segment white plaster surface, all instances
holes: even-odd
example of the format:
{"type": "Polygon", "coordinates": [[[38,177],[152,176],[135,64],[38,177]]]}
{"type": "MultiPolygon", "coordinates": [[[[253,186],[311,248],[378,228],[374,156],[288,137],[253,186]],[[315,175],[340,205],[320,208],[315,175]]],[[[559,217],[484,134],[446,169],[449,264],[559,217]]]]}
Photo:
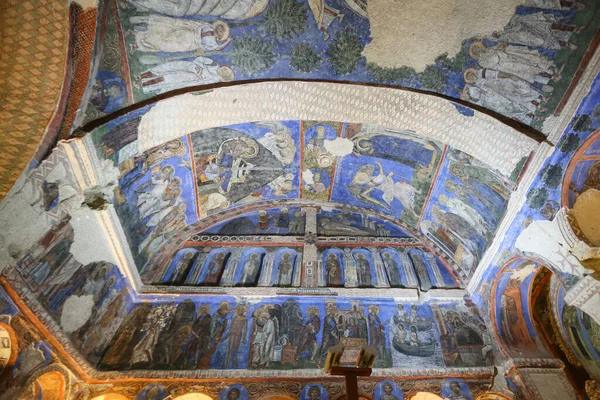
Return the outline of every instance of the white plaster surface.
{"type": "Polygon", "coordinates": [[[365,48],[363,53],[369,62],[373,62],[383,67],[393,67],[408,66],[419,72],[423,71],[428,64],[433,64],[436,57],[446,53],[451,57],[457,54],[463,40],[474,37],[489,35],[496,31],[501,31],[513,15],[517,6],[524,3],[525,0],[368,0],[368,10],[372,40],[365,48]]]}
{"type": "Polygon", "coordinates": [[[68,334],[73,332],[82,327],[87,322],[91,315],[92,310],[94,306],[94,300],[92,295],[79,296],[73,295],[66,299],[63,308],[60,321],[64,332],[68,334]]]}
{"type": "Polygon", "coordinates": [[[339,137],[333,140],[325,140],[324,145],[325,149],[333,156],[340,157],[348,155],[352,153],[354,146],[353,142],[349,139],[345,138],[339,138],[339,137]]]}
{"type": "Polygon", "coordinates": [[[119,264],[118,258],[113,251],[107,233],[103,227],[100,218],[100,213],[107,213],[107,210],[92,210],[86,207],[82,207],[72,212],[71,224],[74,230],[74,241],[71,247],[71,252],[74,258],[82,264],[104,261],[117,265],[119,264]]]}
{"type": "Polygon", "coordinates": [[[521,251],[539,256],[550,264],[549,267],[559,271],[578,276],[583,276],[586,270],[575,256],[571,252],[571,247],[561,231],[558,219],[556,218],[552,221],[539,220],[533,222],[524,230],[520,233],[515,242],[515,247],[521,251]]]}

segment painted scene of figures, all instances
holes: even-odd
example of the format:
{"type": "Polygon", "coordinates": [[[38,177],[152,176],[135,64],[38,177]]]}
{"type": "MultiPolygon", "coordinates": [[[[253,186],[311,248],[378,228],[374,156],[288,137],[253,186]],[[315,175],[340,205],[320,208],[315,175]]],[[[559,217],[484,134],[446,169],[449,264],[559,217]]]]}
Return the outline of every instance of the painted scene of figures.
{"type": "Polygon", "coordinates": [[[439,6],[427,15],[434,21],[454,12],[448,29],[460,28],[463,37],[440,37],[428,29],[417,29],[409,23],[424,17],[425,10],[418,4],[370,3],[354,0],[256,0],[233,3],[223,0],[206,5],[179,1],[165,3],[158,0],[131,0],[115,3],[108,1],[103,6],[107,17],[98,40],[105,48],[120,49],[116,54],[100,49],[98,53],[100,68],[88,91],[93,94],[86,111],[86,120],[90,121],[129,104],[129,97],[135,102],[178,89],[253,79],[293,78],[335,80],[383,84],[432,91],[469,102],[538,128],[560,105],[598,29],[600,8],[593,0],[565,1],[524,0],[512,2],[513,7],[501,7],[497,2],[486,0],[482,3],[466,2],[457,10],[439,6]],[[384,26],[378,23],[380,14],[392,16],[384,26]],[[487,21],[484,28],[477,28],[479,21],[487,21]],[[376,17],[370,22],[370,12],[376,17]]]}

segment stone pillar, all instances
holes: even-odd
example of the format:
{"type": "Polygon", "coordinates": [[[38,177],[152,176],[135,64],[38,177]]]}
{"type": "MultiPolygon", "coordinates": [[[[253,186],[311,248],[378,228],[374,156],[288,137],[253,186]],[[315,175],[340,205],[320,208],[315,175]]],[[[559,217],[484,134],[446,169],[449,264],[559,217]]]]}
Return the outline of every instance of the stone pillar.
{"type": "Polygon", "coordinates": [[[302,287],[317,287],[319,282],[318,259],[318,255],[316,243],[317,239],[317,222],[316,217],[317,213],[317,209],[312,207],[307,207],[302,209],[305,214],[305,241],[303,249],[302,274],[302,287]]]}

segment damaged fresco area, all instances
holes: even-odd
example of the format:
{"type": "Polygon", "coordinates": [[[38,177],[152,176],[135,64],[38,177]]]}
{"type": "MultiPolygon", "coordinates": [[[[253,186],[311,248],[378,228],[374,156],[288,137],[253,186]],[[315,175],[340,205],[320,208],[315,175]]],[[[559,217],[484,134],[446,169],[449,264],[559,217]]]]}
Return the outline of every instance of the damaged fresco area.
{"type": "MultiPolygon", "coordinates": [[[[110,128],[100,127],[91,134],[99,155],[116,163],[120,172],[119,187],[115,192],[115,205],[137,265],[140,270],[173,240],[181,240],[176,233],[183,230],[196,234],[298,236],[305,235],[305,213],[300,205],[314,204],[319,208],[316,219],[316,233],[320,236],[360,236],[415,237],[419,232],[459,267],[461,280],[469,277],[485,251],[502,217],[518,174],[508,179],[467,154],[409,132],[365,124],[313,121],[254,122],[198,131],[138,154],[137,132],[140,111],[119,118],[110,128]],[[335,204],[366,210],[362,212],[342,211],[335,204]],[[261,209],[261,203],[270,204],[261,209]]],[[[520,173],[525,160],[514,169],[520,173]]]]}
{"type": "Polygon", "coordinates": [[[483,4],[408,1],[400,3],[391,1],[366,2],[354,0],[254,0],[235,5],[218,0],[212,8],[200,4],[188,8],[185,2],[136,1],[120,2],[105,0],[101,8],[105,27],[97,39],[97,58],[99,65],[87,91],[86,121],[90,121],[133,102],[187,87],[217,84],[222,82],[282,78],[339,80],[369,83],[379,83],[436,92],[472,103],[540,129],[548,116],[560,112],[570,94],[578,69],[588,62],[587,51],[597,45],[594,39],[600,18],[600,9],[594,1],[523,0],[498,3],[491,1],[483,4]],[[414,30],[416,26],[436,26],[435,22],[444,20],[444,34],[437,29],[414,30]]]}

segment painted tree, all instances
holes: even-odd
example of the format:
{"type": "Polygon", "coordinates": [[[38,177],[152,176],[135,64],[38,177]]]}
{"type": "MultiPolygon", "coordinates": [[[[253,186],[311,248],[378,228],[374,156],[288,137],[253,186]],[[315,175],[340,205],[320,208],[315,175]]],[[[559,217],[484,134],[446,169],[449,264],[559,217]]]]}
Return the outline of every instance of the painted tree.
{"type": "Polygon", "coordinates": [[[388,68],[382,67],[374,63],[368,63],[366,68],[375,81],[382,83],[399,83],[404,80],[412,78],[416,73],[412,68],[404,66],[393,68],[388,68]]]}
{"type": "Polygon", "coordinates": [[[355,31],[352,28],[348,27],[339,32],[337,36],[328,47],[326,51],[326,54],[333,69],[334,74],[338,75],[349,74],[355,71],[363,50],[363,46],[355,31]]]}
{"type": "Polygon", "coordinates": [[[558,187],[562,180],[563,168],[558,164],[550,164],[542,169],[541,174],[541,180],[548,188],[554,189],[558,187]]]}
{"type": "Polygon", "coordinates": [[[547,200],[549,195],[547,189],[543,187],[533,189],[528,192],[527,197],[526,203],[532,208],[538,210],[542,207],[547,200]]]}
{"type": "Polygon", "coordinates": [[[444,85],[446,81],[447,76],[438,66],[434,65],[428,65],[425,69],[419,76],[419,77],[424,88],[436,91],[442,91],[444,85]]]}
{"type": "Polygon", "coordinates": [[[450,71],[456,73],[460,72],[464,70],[468,60],[468,53],[465,48],[461,48],[461,49],[454,58],[448,58],[448,54],[446,53],[436,58],[436,63],[446,68],[450,71]]]}
{"type": "Polygon", "coordinates": [[[295,69],[300,72],[308,73],[316,69],[320,64],[322,60],[319,54],[307,43],[299,43],[292,49],[290,65],[295,69]]]}
{"type": "Polygon", "coordinates": [[[572,129],[576,132],[584,132],[592,129],[591,128],[592,121],[589,115],[585,114],[581,114],[576,116],[575,116],[572,123],[572,129]]]}
{"type": "Polygon", "coordinates": [[[307,25],[307,8],[306,3],[293,0],[277,0],[272,2],[270,6],[262,15],[265,31],[280,41],[287,38],[290,38],[295,35],[301,35],[304,31],[307,25]]]}
{"type": "Polygon", "coordinates": [[[568,133],[570,134],[565,135],[561,141],[559,145],[559,149],[563,152],[565,153],[569,153],[573,152],[578,148],[580,144],[580,140],[578,135],[573,133],[568,133]]]}
{"type": "Polygon", "coordinates": [[[253,74],[268,68],[275,63],[276,56],[274,52],[272,43],[256,36],[244,35],[233,42],[234,50],[229,55],[232,62],[232,66],[247,75],[253,74]]]}

